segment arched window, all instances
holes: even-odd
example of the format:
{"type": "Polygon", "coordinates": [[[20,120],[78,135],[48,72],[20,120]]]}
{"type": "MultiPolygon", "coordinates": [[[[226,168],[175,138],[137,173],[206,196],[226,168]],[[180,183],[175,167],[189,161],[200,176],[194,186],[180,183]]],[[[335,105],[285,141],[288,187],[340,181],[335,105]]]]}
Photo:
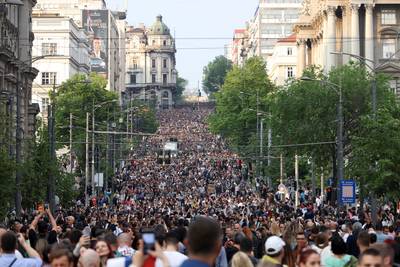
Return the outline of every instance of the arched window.
{"type": "Polygon", "coordinates": [[[169,98],[169,94],[168,91],[163,91],[162,98],[169,98]]]}

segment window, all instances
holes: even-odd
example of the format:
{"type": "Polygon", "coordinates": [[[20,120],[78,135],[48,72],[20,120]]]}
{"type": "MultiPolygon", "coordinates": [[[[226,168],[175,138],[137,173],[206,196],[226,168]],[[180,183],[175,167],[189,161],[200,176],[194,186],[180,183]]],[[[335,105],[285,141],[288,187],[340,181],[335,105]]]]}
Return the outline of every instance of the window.
{"type": "Polygon", "coordinates": [[[167,59],[163,59],[163,68],[167,68],[167,59]]]}
{"type": "Polygon", "coordinates": [[[391,80],[390,83],[390,87],[394,94],[395,94],[400,97],[400,80],[391,80]]]}
{"type": "Polygon", "coordinates": [[[152,83],[156,83],[156,74],[152,74],[152,83]]]}
{"type": "Polygon", "coordinates": [[[136,84],[136,74],[131,74],[130,77],[130,84],[136,84]]]}
{"type": "Polygon", "coordinates": [[[163,40],[163,46],[167,46],[167,41],[165,40],[163,40]]]}
{"type": "Polygon", "coordinates": [[[156,42],[155,40],[152,40],[152,44],[153,46],[157,43],[156,42]]]}
{"type": "Polygon", "coordinates": [[[132,64],[133,69],[137,69],[138,67],[137,59],[133,59],[132,64]]]}
{"type": "Polygon", "coordinates": [[[394,10],[382,10],[382,14],[381,12],[382,17],[382,21],[381,21],[383,25],[390,24],[396,24],[396,11],[394,10]]]}
{"type": "Polygon", "coordinates": [[[383,39],[382,45],[383,51],[383,58],[389,58],[395,53],[396,49],[396,40],[394,39],[383,39]]]}
{"type": "Polygon", "coordinates": [[[42,55],[56,55],[57,53],[57,43],[42,43],[42,55]]]}
{"type": "Polygon", "coordinates": [[[43,72],[42,75],[42,85],[52,85],[56,83],[56,72],[43,72]]]}
{"type": "Polygon", "coordinates": [[[294,76],[294,74],[293,67],[287,67],[287,78],[293,78],[294,76]]]}
{"type": "Polygon", "coordinates": [[[167,74],[163,74],[163,84],[166,85],[167,83],[167,74]]]}
{"type": "Polygon", "coordinates": [[[293,48],[289,47],[287,49],[287,55],[292,55],[293,53],[292,49],[293,48]]]}
{"type": "Polygon", "coordinates": [[[43,112],[47,111],[49,103],[49,98],[42,98],[41,101],[41,111],[43,112]]]}
{"type": "Polygon", "coordinates": [[[152,59],[152,68],[156,68],[156,59],[152,59]]]}

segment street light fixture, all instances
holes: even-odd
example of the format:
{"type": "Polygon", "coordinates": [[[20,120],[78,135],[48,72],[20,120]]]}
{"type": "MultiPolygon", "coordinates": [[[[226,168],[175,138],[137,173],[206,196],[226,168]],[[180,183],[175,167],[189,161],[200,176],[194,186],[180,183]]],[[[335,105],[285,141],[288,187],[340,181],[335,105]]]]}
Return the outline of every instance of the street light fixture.
{"type": "MultiPolygon", "coordinates": [[[[94,140],[95,134],[95,111],[99,108],[106,104],[118,102],[118,99],[116,99],[105,101],[95,105],[94,103],[94,99],[93,98],[92,113],[92,157],[91,162],[92,166],[91,167],[92,171],[91,180],[92,192],[94,192],[95,172],[95,152],[94,154],[95,148],[94,140]]],[[[88,185],[89,169],[88,163],[89,157],[89,146],[88,133],[88,129],[89,121],[88,123],[89,116],[87,116],[87,120],[86,147],[86,166],[85,170],[86,174],[85,185],[85,204],[88,205],[88,200],[89,202],[87,190],[88,185]]]]}
{"type": "Polygon", "coordinates": [[[338,188],[338,184],[340,180],[344,179],[344,170],[343,135],[343,126],[344,122],[343,113],[343,101],[342,86],[336,84],[325,80],[319,80],[314,78],[308,77],[301,77],[301,81],[311,81],[322,82],[331,86],[334,90],[339,96],[339,100],[337,112],[338,125],[337,132],[337,178],[334,184],[336,186],[337,196],[338,205],[340,205],[339,192],[338,188]]]}

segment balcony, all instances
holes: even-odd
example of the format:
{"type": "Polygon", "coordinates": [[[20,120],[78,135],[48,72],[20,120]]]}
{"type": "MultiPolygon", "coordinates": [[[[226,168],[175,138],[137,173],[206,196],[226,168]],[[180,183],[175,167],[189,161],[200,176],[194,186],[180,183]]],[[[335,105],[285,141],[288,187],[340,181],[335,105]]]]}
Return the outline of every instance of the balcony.
{"type": "Polygon", "coordinates": [[[0,39],[0,55],[3,55],[10,58],[17,58],[18,56],[18,30],[4,15],[0,13],[0,30],[1,34],[0,39]]]}

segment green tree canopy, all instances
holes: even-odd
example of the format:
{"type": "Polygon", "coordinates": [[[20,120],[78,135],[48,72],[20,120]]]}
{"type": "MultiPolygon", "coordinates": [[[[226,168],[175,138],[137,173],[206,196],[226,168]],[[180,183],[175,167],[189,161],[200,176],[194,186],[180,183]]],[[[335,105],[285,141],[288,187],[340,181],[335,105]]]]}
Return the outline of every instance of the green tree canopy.
{"type": "Polygon", "coordinates": [[[216,111],[209,119],[210,127],[213,132],[222,135],[235,148],[248,154],[255,151],[254,142],[257,127],[256,123],[257,119],[256,108],[257,110],[257,94],[259,97],[259,110],[267,113],[267,103],[268,93],[272,92],[275,87],[270,81],[265,71],[265,64],[261,58],[254,57],[248,60],[243,67],[234,66],[232,70],[228,72],[225,82],[220,90],[216,94],[216,98],[217,102],[216,111]]]}
{"type": "Polygon", "coordinates": [[[203,80],[202,82],[203,90],[208,94],[214,93],[218,91],[224,83],[227,74],[232,68],[232,62],[223,56],[218,56],[206,66],[204,67],[203,72],[203,80]]]}
{"type": "Polygon", "coordinates": [[[178,75],[177,77],[176,94],[174,94],[174,102],[176,103],[182,101],[182,97],[183,93],[185,90],[188,84],[188,82],[187,80],[183,78],[178,75]]]}
{"type": "MultiPolygon", "coordinates": [[[[64,82],[56,94],[56,132],[57,140],[61,147],[68,144],[70,131],[69,127],[70,121],[70,113],[73,117],[73,139],[75,148],[74,151],[76,153],[80,166],[84,166],[85,152],[85,143],[86,113],[89,113],[91,118],[93,107],[95,111],[96,130],[105,130],[107,120],[116,116],[117,121],[120,116],[118,101],[118,97],[116,93],[106,90],[106,80],[102,77],[92,72],[89,78],[91,83],[85,83],[86,79],[84,75],[77,75],[64,82]]],[[[90,130],[92,126],[90,123],[90,130]]]]}

